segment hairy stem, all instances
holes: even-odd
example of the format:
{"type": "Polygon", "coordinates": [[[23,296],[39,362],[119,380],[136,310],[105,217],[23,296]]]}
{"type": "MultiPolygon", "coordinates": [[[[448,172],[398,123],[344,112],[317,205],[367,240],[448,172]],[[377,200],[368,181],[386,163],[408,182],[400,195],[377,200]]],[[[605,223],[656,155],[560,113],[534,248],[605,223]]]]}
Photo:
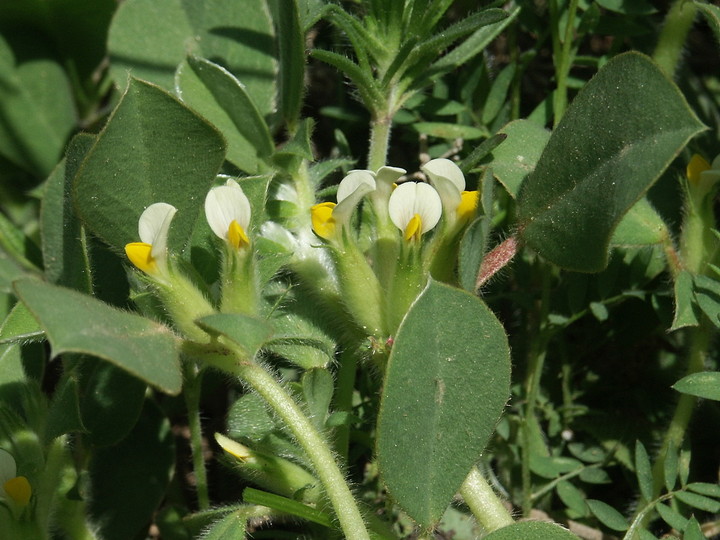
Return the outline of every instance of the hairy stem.
{"type": "Polygon", "coordinates": [[[210,505],[207,477],[202,446],[202,428],[200,416],[200,400],[202,377],[202,371],[195,373],[192,365],[189,362],[185,369],[186,375],[186,382],[183,394],[187,411],[190,436],[190,442],[192,453],[193,468],[196,484],[196,490],[198,501],[199,510],[207,510],[210,505]]]}
{"type": "Polygon", "coordinates": [[[369,540],[369,534],[361,514],[343,474],[335,460],[327,443],[298,405],[275,378],[261,366],[253,362],[239,361],[235,364],[235,373],[261,395],[278,416],[290,430],[313,464],[317,475],[333,507],[345,537],[350,540],[369,540]]]}
{"type": "Polygon", "coordinates": [[[672,78],[677,68],[685,41],[696,14],[697,9],[692,1],[684,0],[675,0],[667,15],[654,52],[653,58],[665,74],[672,78]]]}
{"type": "Polygon", "coordinates": [[[473,467],[460,489],[460,493],[468,506],[477,520],[488,533],[514,523],[513,519],[499,498],[477,468],[473,467]]]}

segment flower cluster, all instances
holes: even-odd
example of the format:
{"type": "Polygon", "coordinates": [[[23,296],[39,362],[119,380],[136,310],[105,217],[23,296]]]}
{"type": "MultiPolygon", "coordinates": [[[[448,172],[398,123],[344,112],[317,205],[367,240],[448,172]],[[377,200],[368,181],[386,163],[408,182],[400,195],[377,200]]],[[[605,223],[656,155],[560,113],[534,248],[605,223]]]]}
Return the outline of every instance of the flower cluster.
{"type": "Polygon", "coordinates": [[[419,241],[422,235],[436,227],[444,213],[449,227],[463,226],[475,213],[478,200],[478,191],[465,191],[466,184],[463,173],[455,163],[447,159],[441,158],[430,161],[421,168],[431,183],[407,182],[398,185],[394,183],[407,172],[403,169],[392,167],[383,167],[375,173],[367,170],[353,170],[339,183],[337,194],[337,203],[323,202],[312,207],[312,222],[315,233],[325,240],[340,241],[343,229],[348,226],[353,212],[363,198],[371,197],[376,207],[386,205],[388,215],[393,224],[400,230],[405,241],[419,241]]]}
{"type": "MultiPolygon", "coordinates": [[[[149,205],[140,216],[138,227],[139,242],[128,243],[125,247],[126,255],[135,266],[147,274],[159,278],[168,277],[169,273],[167,247],[170,224],[177,210],[173,205],[162,202],[149,205]]],[[[237,250],[246,248],[250,243],[247,233],[251,217],[251,209],[249,201],[237,182],[229,178],[225,185],[212,188],[206,196],[205,205],[205,215],[211,230],[229,246],[237,250]]]]}

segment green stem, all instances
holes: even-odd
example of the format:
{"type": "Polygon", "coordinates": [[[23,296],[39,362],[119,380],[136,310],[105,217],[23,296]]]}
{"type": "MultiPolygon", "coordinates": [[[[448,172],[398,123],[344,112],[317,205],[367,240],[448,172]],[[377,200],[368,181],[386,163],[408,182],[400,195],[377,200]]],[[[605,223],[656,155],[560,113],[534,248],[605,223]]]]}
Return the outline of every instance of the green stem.
{"type": "Polygon", "coordinates": [[[313,464],[316,472],[334,509],[346,539],[351,540],[369,540],[369,535],[362,516],[345,479],[327,443],[298,405],[275,378],[262,367],[252,362],[240,361],[235,364],[235,373],[261,395],[279,417],[288,427],[313,464]]]}
{"type": "MultiPolygon", "coordinates": [[[[674,415],[666,432],[664,439],[653,468],[653,494],[656,498],[662,489],[664,476],[664,466],[668,451],[671,446],[678,449],[682,446],[683,439],[697,402],[697,397],[687,394],[681,394],[676,407],[674,415]]],[[[714,328],[706,319],[698,327],[689,329],[690,342],[688,353],[688,362],[686,376],[703,370],[709,346],[714,333],[714,328]]]]}
{"type": "Polygon", "coordinates": [[[385,113],[376,115],[371,124],[370,137],[370,146],[368,156],[368,169],[375,172],[386,164],[388,150],[392,123],[392,115],[385,113]]]}
{"type": "Polygon", "coordinates": [[[497,495],[476,467],[473,467],[460,489],[460,493],[468,506],[473,513],[478,522],[488,533],[514,523],[514,520],[497,495]]]}
{"type": "Polygon", "coordinates": [[[697,9],[692,1],[684,0],[676,0],[665,18],[665,23],[660,34],[653,58],[665,74],[672,78],[676,70],[687,35],[693,23],[697,9]]]}
{"type": "MultiPolygon", "coordinates": [[[[562,42],[558,39],[554,39],[553,41],[556,52],[555,62],[557,87],[554,96],[553,110],[554,114],[554,126],[558,125],[567,107],[567,80],[571,64],[571,49],[573,41],[574,22],[578,6],[578,0],[570,0],[564,38],[562,42]]],[[[557,20],[554,23],[556,29],[557,20]]]]}
{"type": "Polygon", "coordinates": [[[528,516],[532,508],[532,486],[530,470],[530,455],[539,451],[547,453],[547,449],[535,448],[535,443],[539,438],[541,430],[535,411],[540,389],[540,382],[547,350],[547,346],[550,338],[550,333],[545,326],[548,314],[550,290],[550,275],[549,268],[543,265],[540,269],[542,281],[542,294],[536,320],[530,332],[533,336],[528,353],[528,364],[525,382],[526,403],[523,417],[522,428],[523,450],[521,470],[522,474],[522,500],[523,514],[528,516]]]}
{"type": "Polygon", "coordinates": [[[210,505],[207,477],[202,448],[202,428],[200,416],[200,401],[202,377],[202,371],[196,373],[194,364],[187,362],[185,369],[185,377],[186,381],[183,393],[187,410],[194,475],[195,475],[198,504],[200,510],[207,510],[210,505]]]}

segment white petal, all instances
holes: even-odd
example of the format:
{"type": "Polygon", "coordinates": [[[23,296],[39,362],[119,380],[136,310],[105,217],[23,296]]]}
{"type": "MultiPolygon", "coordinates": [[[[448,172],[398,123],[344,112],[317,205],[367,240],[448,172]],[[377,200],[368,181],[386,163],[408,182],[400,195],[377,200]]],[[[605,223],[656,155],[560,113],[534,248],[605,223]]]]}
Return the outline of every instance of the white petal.
{"type": "Polygon", "coordinates": [[[443,158],[439,158],[428,161],[421,169],[428,177],[433,185],[437,182],[438,178],[444,178],[450,181],[457,189],[460,193],[465,190],[466,182],[463,174],[460,168],[451,160],[443,158]]]}
{"type": "Polygon", "coordinates": [[[376,182],[374,176],[370,171],[364,170],[351,170],[343,179],[338,186],[337,197],[337,202],[340,203],[354,192],[361,186],[366,185],[370,187],[370,189],[365,191],[365,193],[376,189],[376,182]]]}
{"type": "Polygon", "coordinates": [[[231,223],[234,219],[246,231],[250,223],[251,211],[250,204],[241,187],[231,179],[226,185],[214,187],[208,193],[205,200],[205,210],[206,218],[211,229],[220,239],[227,239],[228,230],[231,223]]]}
{"type": "Polygon", "coordinates": [[[337,224],[341,226],[348,223],[353,212],[364,196],[374,191],[375,182],[373,181],[372,185],[365,182],[358,183],[357,187],[338,203],[334,209],[332,214],[337,224]]]}
{"type": "Polygon", "coordinates": [[[154,258],[161,259],[165,256],[167,248],[167,239],[171,222],[177,210],[174,206],[163,202],[150,205],[142,214],[139,219],[138,230],[141,241],[151,245],[152,249],[151,253],[154,258]]]}
{"type": "Polygon", "coordinates": [[[407,182],[397,187],[391,194],[388,207],[391,220],[403,232],[415,214],[420,215],[422,226],[422,234],[436,226],[442,214],[442,203],[436,190],[431,186],[425,183],[407,182]]]}
{"type": "Polygon", "coordinates": [[[406,174],[406,170],[401,168],[386,166],[382,166],[377,172],[375,176],[376,182],[384,184],[391,185],[397,181],[401,177],[406,174]]]}
{"type": "Polygon", "coordinates": [[[12,455],[7,451],[0,449],[0,490],[5,482],[17,476],[16,463],[12,455]]]}

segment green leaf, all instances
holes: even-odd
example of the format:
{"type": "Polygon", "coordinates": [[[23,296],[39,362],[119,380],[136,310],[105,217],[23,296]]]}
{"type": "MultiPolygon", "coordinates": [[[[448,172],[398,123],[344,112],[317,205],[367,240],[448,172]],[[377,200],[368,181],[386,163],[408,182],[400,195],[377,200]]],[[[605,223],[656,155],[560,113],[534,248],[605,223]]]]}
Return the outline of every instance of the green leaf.
{"type": "Polygon", "coordinates": [[[392,497],[416,522],[428,527],[437,522],[487,443],[509,394],[510,369],[508,343],[502,326],[482,301],[468,293],[431,280],[406,315],[397,334],[388,363],[378,422],[377,452],[381,475],[392,497]]]}
{"type": "Polygon", "coordinates": [[[90,517],[104,540],[126,540],[137,537],[150,521],[166,490],[174,469],[175,459],[174,437],[168,420],[163,416],[158,407],[148,400],[133,431],[117,445],[94,449],[88,470],[91,481],[91,495],[87,504],[90,517]]]}
{"type": "Polygon", "coordinates": [[[693,288],[693,275],[689,272],[684,270],[679,273],[675,279],[674,288],[675,310],[674,317],[670,332],[687,326],[696,326],[699,324],[698,313],[696,313],[696,306],[693,288]]]}
{"type": "Polygon", "coordinates": [[[320,431],[324,429],[326,420],[334,391],[333,377],[328,370],[320,368],[314,368],[306,372],[302,378],[302,383],[303,393],[310,413],[310,417],[320,431]]]}
{"type": "Polygon", "coordinates": [[[692,507],[714,514],[718,513],[720,510],[720,501],[695,493],[684,491],[679,491],[675,493],[675,497],[680,501],[692,507]]]}
{"type": "Polygon", "coordinates": [[[490,135],[485,128],[481,128],[453,123],[429,122],[415,122],[410,127],[419,133],[429,135],[435,137],[449,139],[456,139],[460,138],[470,140],[487,137],[490,135]]]}
{"type": "Polygon", "coordinates": [[[511,63],[500,71],[491,86],[487,97],[485,101],[481,119],[484,124],[489,124],[497,115],[506,101],[508,91],[511,83],[515,75],[516,70],[515,65],[511,63]]]}
{"type": "Polygon", "coordinates": [[[174,90],[174,75],[177,67],[188,54],[211,59],[229,71],[244,85],[263,116],[270,114],[275,108],[277,62],[275,58],[275,38],[265,0],[248,0],[241,2],[233,0],[217,0],[210,2],[189,2],[182,0],[126,0],[120,4],[113,19],[108,38],[108,49],[110,57],[110,73],[119,88],[126,87],[128,75],[154,83],[169,91],[174,90]]]}
{"type": "Polygon", "coordinates": [[[0,326],[0,344],[11,343],[16,343],[20,344],[32,341],[39,341],[44,339],[44,332],[33,315],[23,303],[16,303],[8,315],[0,326]]]}
{"type": "Polygon", "coordinates": [[[689,108],[678,88],[646,57],[637,53],[625,53],[610,60],[580,92],[553,133],[534,171],[523,184],[518,197],[519,221],[523,239],[548,260],[564,268],[587,272],[601,271],[607,264],[609,243],[613,232],[622,217],[644,194],[693,135],[702,131],[704,127],[689,108]]]}
{"type": "Polygon", "coordinates": [[[611,506],[601,501],[592,499],[588,499],[586,502],[591,511],[600,522],[609,528],[618,531],[623,531],[627,530],[629,526],[624,516],[611,506]]]}
{"type": "Polygon", "coordinates": [[[636,440],[635,453],[635,466],[640,492],[645,501],[651,501],[653,498],[653,484],[652,467],[646,450],[643,444],[638,440],[636,440]]]}
{"type": "Polygon", "coordinates": [[[694,492],[711,497],[715,498],[720,499],[720,484],[713,483],[699,482],[692,482],[694,483],[687,484],[686,488],[694,492]]]}
{"type": "Polygon", "coordinates": [[[76,113],[69,81],[60,64],[45,58],[36,58],[31,61],[17,62],[8,43],[0,36],[0,128],[0,154],[16,165],[38,177],[44,179],[54,168],[76,123],[76,113]]]}
{"type": "Polygon", "coordinates": [[[534,169],[550,137],[550,132],[544,128],[527,120],[515,120],[506,125],[497,133],[506,135],[506,139],[493,150],[491,165],[494,173],[498,180],[513,198],[517,197],[520,187],[524,180],[534,169]]]}
{"type": "Polygon", "coordinates": [[[716,327],[720,327],[720,281],[703,275],[694,275],[693,277],[695,298],[698,305],[716,327]]]}
{"type": "Polygon", "coordinates": [[[614,12],[626,15],[649,15],[657,12],[657,9],[650,3],[646,0],[634,0],[631,2],[627,2],[624,0],[597,0],[597,3],[604,8],[614,12]]]}
{"type": "Polygon", "coordinates": [[[677,530],[682,531],[686,526],[688,520],[670,506],[662,503],[657,503],[655,509],[663,520],[669,525],[677,530]]]}
{"type": "Polygon", "coordinates": [[[184,103],[207,119],[221,131],[228,144],[228,152],[227,159],[249,174],[255,174],[267,167],[262,164],[262,160],[269,157],[274,150],[274,144],[268,126],[244,86],[226,69],[208,60],[189,56],[179,67],[176,79],[177,93],[184,103]]]}
{"type": "Polygon", "coordinates": [[[706,537],[701,528],[697,520],[693,517],[691,517],[683,533],[683,540],[706,540],[706,537]]]}
{"type": "Polygon", "coordinates": [[[209,333],[223,335],[242,347],[247,354],[249,358],[253,358],[260,348],[273,335],[273,329],[265,320],[246,315],[233,313],[218,313],[203,317],[196,321],[199,326],[209,333]]]}
{"type": "Polygon", "coordinates": [[[519,522],[497,530],[483,537],[484,540],[578,540],[578,537],[558,524],[538,521],[527,521],[525,522],[519,522]]]}
{"type": "Polygon", "coordinates": [[[475,292],[479,269],[486,251],[486,245],[488,232],[488,224],[485,217],[480,217],[472,222],[465,231],[461,240],[458,261],[458,280],[463,289],[471,293],[475,292]]]}
{"type": "Polygon", "coordinates": [[[571,483],[567,481],[561,481],[556,485],[556,490],[559,497],[565,506],[575,514],[575,517],[581,517],[587,515],[587,507],[584,494],[576,487],[571,483]]]}
{"type": "Polygon", "coordinates": [[[238,540],[246,538],[245,533],[247,518],[248,520],[247,512],[241,509],[230,513],[222,518],[214,522],[207,528],[206,528],[198,538],[201,540],[238,540]]]}
{"type": "Polygon", "coordinates": [[[308,9],[307,3],[296,0],[271,0],[269,4],[275,25],[275,32],[277,36],[279,57],[278,81],[279,87],[279,110],[289,130],[293,132],[300,117],[303,100],[304,89],[305,47],[304,33],[299,11],[300,7],[308,9]]]}
{"type": "Polygon", "coordinates": [[[621,220],[614,232],[611,240],[611,244],[617,246],[633,246],[650,245],[662,243],[668,233],[667,227],[662,219],[644,196],[635,204],[621,220]]]}
{"type": "Polygon", "coordinates": [[[46,443],[61,435],[72,432],[86,432],[85,428],[82,423],[79,399],[79,386],[74,377],[65,375],[61,379],[54,393],[48,409],[45,432],[43,437],[46,443]]]}
{"type": "Polygon", "coordinates": [[[246,488],[243,492],[243,499],[246,503],[262,505],[300,518],[306,520],[314,522],[329,528],[333,528],[333,519],[326,513],[296,501],[277,495],[252,488],[246,488]]]}
{"type": "Polygon", "coordinates": [[[705,18],[708,24],[712,30],[719,45],[720,43],[720,7],[711,3],[695,1],[694,4],[700,11],[705,18]]]}
{"type": "Polygon", "coordinates": [[[531,471],[538,475],[548,479],[553,479],[563,474],[575,471],[584,467],[581,462],[573,458],[558,456],[550,456],[535,454],[530,454],[530,467],[531,471]]]}
{"type": "Polygon", "coordinates": [[[169,328],[145,318],[113,308],[87,295],[32,279],[24,279],[15,283],[16,294],[37,319],[46,332],[54,355],[66,352],[74,352],[92,355],[104,359],[164,392],[171,394],[179,394],[182,384],[182,378],[174,335],[169,328]]]}
{"type": "Polygon", "coordinates": [[[82,219],[93,232],[117,250],[122,250],[127,243],[138,241],[137,221],[145,207],[157,202],[166,202],[176,207],[178,211],[172,223],[169,240],[171,248],[180,249],[187,244],[200,214],[205,196],[224,159],[224,141],[217,131],[173,97],[156,87],[137,80],[131,80],[127,90],[80,167],[75,182],[75,204],[82,219]]]}
{"type": "Polygon", "coordinates": [[[711,400],[720,401],[720,372],[712,372],[706,371],[689,375],[682,378],[671,387],[682,393],[692,395],[711,400]]]}
{"type": "Polygon", "coordinates": [[[92,443],[98,446],[106,446],[116,444],[128,434],[136,423],[143,406],[146,387],[142,380],[136,378],[110,363],[90,359],[83,362],[80,368],[80,410],[82,423],[92,443]]]}
{"type": "Polygon", "coordinates": [[[46,183],[40,218],[42,237],[43,241],[42,246],[46,279],[52,283],[88,293],[92,291],[92,278],[84,232],[73,208],[71,193],[74,179],[81,162],[95,141],[95,137],[88,134],[79,134],[73,138],[69,145],[65,159],[53,171],[46,183]]]}
{"type": "Polygon", "coordinates": [[[228,436],[233,439],[249,439],[253,441],[260,441],[267,435],[276,430],[277,427],[273,417],[268,410],[266,403],[258,394],[250,393],[242,396],[233,403],[228,412],[227,421],[228,436]]]}

